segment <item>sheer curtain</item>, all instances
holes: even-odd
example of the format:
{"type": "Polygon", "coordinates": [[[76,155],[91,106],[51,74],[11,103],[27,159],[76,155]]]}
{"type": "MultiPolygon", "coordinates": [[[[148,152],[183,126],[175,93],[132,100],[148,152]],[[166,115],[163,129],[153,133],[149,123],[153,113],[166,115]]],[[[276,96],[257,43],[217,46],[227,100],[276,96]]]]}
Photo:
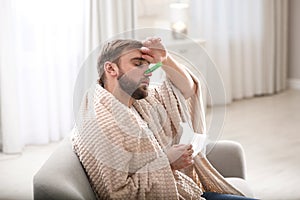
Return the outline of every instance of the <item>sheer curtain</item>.
{"type": "MultiPolygon", "coordinates": [[[[1,118],[0,129],[0,140],[3,152],[8,153],[20,153],[25,144],[44,144],[61,139],[67,135],[74,126],[73,105],[73,95],[75,83],[85,59],[100,43],[117,33],[132,29],[133,25],[133,0],[88,0],[66,0],[62,1],[56,0],[47,0],[43,1],[35,0],[0,0],[0,24],[1,28],[0,35],[0,90],[1,94],[0,103],[1,118]]],[[[89,73],[94,73],[97,66],[92,61],[91,65],[92,69],[89,73]]],[[[88,82],[91,74],[83,77],[83,82],[88,82]]]]}
{"type": "Polygon", "coordinates": [[[15,27],[13,24],[15,20],[15,16],[12,8],[13,4],[10,0],[5,0],[0,2],[0,23],[1,27],[0,36],[0,93],[1,91],[0,99],[1,107],[0,105],[1,116],[0,114],[1,124],[1,128],[0,133],[2,134],[0,140],[3,145],[2,146],[3,150],[9,152],[16,152],[20,151],[19,126],[19,120],[18,115],[19,111],[17,89],[16,83],[18,78],[15,75],[17,72],[15,54],[15,34],[16,36],[15,27]],[[4,142],[10,143],[10,147],[3,144],[4,142]],[[3,134],[8,133],[10,134],[3,134]]]}
{"type": "Polygon", "coordinates": [[[68,134],[74,123],[72,117],[72,101],[73,87],[79,64],[82,59],[81,54],[82,22],[80,1],[60,1],[56,0],[48,1],[29,0],[25,1],[19,0],[5,0],[0,3],[1,22],[2,32],[0,37],[1,43],[0,49],[1,59],[0,67],[1,79],[1,122],[2,142],[3,152],[8,153],[16,153],[21,152],[24,145],[29,144],[43,144],[59,140],[68,134]],[[73,9],[69,9],[71,4],[73,9]]]}
{"type": "Polygon", "coordinates": [[[126,31],[134,29],[134,0],[86,0],[83,6],[84,10],[84,40],[85,58],[93,50],[98,47],[100,43],[114,36],[115,34],[126,31]]]}
{"type": "Polygon", "coordinates": [[[216,63],[223,78],[226,95],[226,102],[229,103],[233,100],[256,96],[257,95],[272,94],[285,89],[286,85],[287,57],[287,30],[288,0],[247,0],[243,1],[237,0],[191,0],[191,15],[191,32],[194,37],[201,35],[206,41],[206,48],[216,63]]]}

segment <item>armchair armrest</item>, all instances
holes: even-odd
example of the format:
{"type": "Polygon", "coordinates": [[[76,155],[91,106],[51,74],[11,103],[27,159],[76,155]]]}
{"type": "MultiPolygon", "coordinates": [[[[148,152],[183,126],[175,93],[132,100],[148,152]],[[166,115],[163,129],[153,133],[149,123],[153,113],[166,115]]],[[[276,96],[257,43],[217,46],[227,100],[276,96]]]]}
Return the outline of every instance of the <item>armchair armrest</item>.
{"type": "Polygon", "coordinates": [[[217,171],[225,177],[236,177],[244,179],[246,179],[246,170],[245,157],[244,152],[242,146],[238,143],[237,142],[222,140],[224,141],[219,141],[215,144],[208,144],[207,149],[211,149],[212,150],[208,153],[207,157],[210,162],[217,170],[217,171]],[[212,145],[216,145],[212,147],[212,145]]]}

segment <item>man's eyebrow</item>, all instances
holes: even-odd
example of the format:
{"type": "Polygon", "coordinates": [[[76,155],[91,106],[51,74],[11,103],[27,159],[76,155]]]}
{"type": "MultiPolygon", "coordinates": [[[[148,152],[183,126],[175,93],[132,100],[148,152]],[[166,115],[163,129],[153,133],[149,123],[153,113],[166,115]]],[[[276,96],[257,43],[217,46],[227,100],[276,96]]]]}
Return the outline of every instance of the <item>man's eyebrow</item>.
{"type": "Polygon", "coordinates": [[[130,61],[145,61],[149,64],[151,63],[145,59],[141,57],[133,57],[135,58],[131,58],[130,61]]]}

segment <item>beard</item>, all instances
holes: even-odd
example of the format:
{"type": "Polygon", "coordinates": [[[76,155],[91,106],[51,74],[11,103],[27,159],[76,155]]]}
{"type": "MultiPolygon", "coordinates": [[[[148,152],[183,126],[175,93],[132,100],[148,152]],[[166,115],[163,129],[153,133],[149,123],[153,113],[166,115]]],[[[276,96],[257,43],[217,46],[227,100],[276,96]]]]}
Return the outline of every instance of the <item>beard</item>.
{"type": "Polygon", "coordinates": [[[121,73],[118,78],[119,84],[122,90],[128,94],[128,95],[137,100],[139,100],[144,98],[148,96],[148,87],[147,85],[139,86],[140,84],[144,79],[142,79],[138,82],[136,82],[130,79],[126,74],[122,73],[121,73]]]}

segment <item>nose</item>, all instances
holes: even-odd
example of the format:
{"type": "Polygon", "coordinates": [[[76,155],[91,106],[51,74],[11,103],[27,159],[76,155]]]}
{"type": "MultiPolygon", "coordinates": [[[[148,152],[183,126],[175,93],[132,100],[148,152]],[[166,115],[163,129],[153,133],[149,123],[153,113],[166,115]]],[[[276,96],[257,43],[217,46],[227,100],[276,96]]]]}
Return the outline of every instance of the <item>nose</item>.
{"type": "Polygon", "coordinates": [[[147,77],[151,77],[152,76],[152,72],[150,71],[149,70],[149,65],[147,65],[146,70],[145,68],[144,75],[147,77]]]}
{"type": "Polygon", "coordinates": [[[156,70],[163,65],[162,62],[159,62],[157,63],[153,66],[149,68],[145,71],[145,75],[146,74],[150,73],[156,70]]]}
{"type": "Polygon", "coordinates": [[[147,77],[151,77],[152,76],[152,72],[148,73],[144,73],[144,75],[147,77]]]}

